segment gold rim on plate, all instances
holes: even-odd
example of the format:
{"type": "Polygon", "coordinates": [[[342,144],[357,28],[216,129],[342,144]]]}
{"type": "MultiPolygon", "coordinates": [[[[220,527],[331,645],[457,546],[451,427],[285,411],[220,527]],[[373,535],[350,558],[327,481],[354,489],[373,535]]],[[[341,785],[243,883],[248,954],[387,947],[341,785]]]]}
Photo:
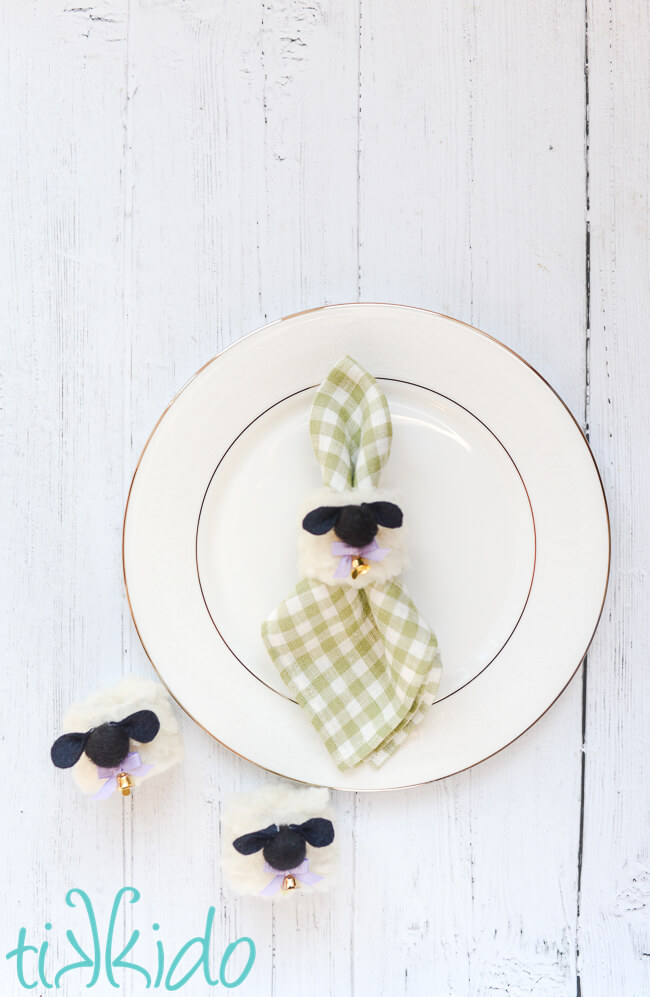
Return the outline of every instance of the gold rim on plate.
{"type": "MultiPolygon", "coordinates": [[[[581,427],[568,406],[554,388],[538,370],[515,351],[494,337],[470,324],[435,311],[414,306],[382,302],[350,302],[320,306],[300,311],[266,324],[240,338],[218,353],[198,369],[175,394],[156,422],[146,441],[135,467],[128,491],[123,521],[122,538],[122,567],[127,600],[134,627],[147,657],[161,682],[184,713],[214,740],[242,759],[276,776],[306,785],[315,785],[276,771],[253,761],[223,742],[197,720],[176,696],[162,677],[148,650],[137,624],[128,586],[125,558],[125,542],[126,522],[132,491],[139,468],[149,445],[163,419],[181,395],[205,369],[221,357],[230,349],[248,339],[265,331],[272,325],[310,313],[359,305],[382,305],[413,310],[438,317],[462,326],[492,342],[512,355],[537,376],[561,404],[578,430],[594,467],[600,488],[606,518],[608,545],[607,569],[601,602],[595,624],[586,646],[569,678],[546,708],[522,731],[495,751],[472,763],[446,775],[403,786],[355,789],[331,785],[326,788],[342,792],[386,792],[415,788],[460,774],[479,765],[503,751],[520,738],[539,722],[554,705],[572,681],[586,657],[601,619],[608,587],[611,565],[611,527],[608,505],[601,475],[589,443],[581,427]]],[[[519,473],[525,491],[530,505],[530,500],[523,478],[519,473]]],[[[528,596],[524,608],[515,627],[516,631],[528,601],[528,596]]],[[[518,473],[517,465],[506,450],[518,473]]]]}

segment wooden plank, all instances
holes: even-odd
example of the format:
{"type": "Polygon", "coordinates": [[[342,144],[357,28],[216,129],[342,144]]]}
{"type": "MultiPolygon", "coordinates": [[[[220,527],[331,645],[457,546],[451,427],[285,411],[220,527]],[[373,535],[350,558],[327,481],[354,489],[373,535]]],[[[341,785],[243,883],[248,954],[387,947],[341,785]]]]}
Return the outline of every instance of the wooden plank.
{"type": "MultiPolygon", "coordinates": [[[[253,936],[259,952],[247,992],[342,994],[540,995],[562,997],[578,991],[584,997],[648,991],[647,735],[644,722],[648,537],[644,506],[648,349],[642,321],[648,309],[648,10],[636,0],[618,9],[590,0],[587,11],[589,51],[591,340],[585,344],[584,9],[572,0],[536,7],[493,0],[479,4],[257,0],[99,0],[88,5],[46,1],[0,8],[4,136],[0,265],[6,307],[1,392],[3,590],[8,593],[0,618],[8,663],[0,679],[6,714],[5,741],[25,766],[12,776],[3,821],[5,908],[0,925],[6,951],[23,923],[39,942],[51,921],[51,966],[71,958],[63,930],[81,922],[63,903],[68,888],[84,887],[105,922],[118,885],[135,884],[143,900],[119,921],[119,935],[141,928],[146,959],[155,920],[170,954],[201,928],[209,904],[218,907],[213,956],[241,933],[253,936]],[[227,793],[273,781],[184,721],[187,763],[125,806],[117,799],[98,809],[49,765],[48,750],[67,703],[124,671],[151,672],[130,622],[121,582],[120,539],[124,499],[141,445],[172,394],[212,353],[268,319],[326,302],[359,298],[417,303],[473,322],[524,353],[583,418],[586,355],[589,359],[591,441],[604,474],[616,534],[611,600],[588,667],[581,881],[578,898],[581,754],[581,685],[576,681],[550,713],[517,744],[472,772],[407,793],[336,797],[342,864],[339,889],[294,911],[233,898],[221,886],[219,818],[227,793]]],[[[0,958],[2,992],[15,990],[14,967],[0,958]]],[[[138,993],[138,981],[126,978],[125,994],[138,993]]]]}
{"type": "MultiPolygon", "coordinates": [[[[583,411],[585,374],[583,9],[575,2],[538,10],[501,3],[463,5],[441,3],[409,9],[398,3],[361,6],[360,267],[362,298],[420,304],[476,324],[524,354],[558,388],[579,418],[583,411]]],[[[360,800],[357,827],[355,972],[368,993],[469,995],[534,993],[564,997],[575,989],[576,866],[580,812],[580,685],[576,682],[549,715],[516,745],[473,771],[415,793],[360,800]],[[369,933],[366,920],[371,909],[389,912],[369,933]],[[370,875],[375,862],[383,862],[381,875],[370,875]]]]}
{"type": "MultiPolygon", "coordinates": [[[[355,8],[333,3],[210,3],[193,1],[133,5],[129,33],[129,74],[131,98],[128,134],[131,207],[127,219],[131,248],[126,310],[130,337],[129,421],[133,443],[127,456],[124,488],[146,436],[174,391],[217,350],[268,320],[330,301],[355,299],[357,288],[356,197],[357,77],[357,25],[355,8]]],[[[257,957],[249,992],[306,993],[318,978],[321,993],[346,993],[350,973],[351,906],[346,892],[315,898],[298,909],[281,905],[277,911],[255,898],[235,898],[223,887],[220,866],[219,815],[229,793],[276,781],[211,741],[207,735],[185,723],[188,763],[169,789],[136,802],[130,846],[132,879],[158,904],[173,909],[167,927],[177,943],[198,912],[216,902],[215,953],[241,934],[254,938],[257,957]],[[183,860],[170,866],[169,855],[175,847],[183,860]]],[[[339,830],[344,844],[351,836],[351,812],[343,801],[339,830]]],[[[136,667],[148,668],[136,637],[127,626],[136,667]]]]}
{"type": "MultiPolygon", "coordinates": [[[[108,915],[113,892],[122,877],[122,815],[116,799],[102,808],[79,794],[70,774],[53,770],[48,752],[68,703],[119,677],[122,670],[120,540],[123,434],[122,181],[126,3],[116,0],[86,8],[47,1],[2,7],[2,131],[3,135],[1,271],[6,320],[3,324],[2,406],[6,421],[2,434],[2,591],[2,641],[6,657],[1,680],[7,741],[13,758],[2,819],[4,909],[0,969],[3,993],[17,993],[15,965],[3,959],[23,925],[37,945],[46,938],[45,922],[51,923],[49,970],[72,960],[64,930],[73,926],[84,936],[83,918],[64,906],[68,889],[85,888],[100,913],[108,915]]],[[[29,958],[27,979],[34,979],[29,958]]]]}
{"type": "Polygon", "coordinates": [[[650,989],[650,855],[648,849],[648,826],[650,818],[649,759],[650,736],[645,715],[650,689],[647,664],[650,649],[646,622],[649,593],[647,568],[650,552],[645,496],[648,478],[648,376],[650,357],[646,326],[650,302],[648,198],[650,194],[648,118],[650,18],[647,3],[631,2],[622,7],[593,1],[588,4],[590,299],[590,392],[589,419],[592,444],[603,474],[612,523],[613,556],[610,588],[602,625],[589,656],[585,748],[585,790],[579,928],[579,975],[583,997],[647,993],[650,989]]]}

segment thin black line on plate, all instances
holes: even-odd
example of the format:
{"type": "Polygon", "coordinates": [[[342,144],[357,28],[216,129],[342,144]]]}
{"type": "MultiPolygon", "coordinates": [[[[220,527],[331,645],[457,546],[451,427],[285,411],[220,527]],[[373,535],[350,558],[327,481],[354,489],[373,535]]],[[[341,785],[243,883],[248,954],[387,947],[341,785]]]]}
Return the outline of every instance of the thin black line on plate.
{"type": "MultiPolygon", "coordinates": [[[[522,475],[515,460],[503,443],[490,427],[472,411],[452,398],[426,386],[397,378],[379,377],[378,380],[411,386],[428,392],[451,403],[467,413],[490,433],[510,460],[521,482],[530,510],[534,541],[533,564],[530,582],[523,606],[513,628],[497,652],[478,672],[457,688],[434,701],[432,708],[455,695],[469,685],[489,668],[503,651],[516,631],[522,619],[529,601],[535,575],[537,556],[537,540],[535,519],[531,500],[522,475]]],[[[199,537],[201,518],[206,499],[214,478],[227,455],[244,434],[263,416],[285,402],[319,386],[311,385],[285,396],[266,408],[252,419],[235,437],[221,456],[210,477],[202,498],[197,519],[195,538],[195,559],[198,582],[204,604],[213,625],[222,642],[231,654],[248,673],[272,692],[292,703],[298,705],[290,696],[277,690],[253,671],[234,650],[225,638],[211,612],[203,587],[199,565],[199,537]]]]}
{"type": "MultiPolygon", "coordinates": [[[[606,519],[608,546],[607,570],[600,606],[586,645],[568,679],[552,700],[532,722],[503,745],[478,760],[460,768],[420,783],[412,783],[396,787],[356,787],[356,792],[386,792],[396,789],[410,789],[447,778],[469,770],[495,756],[509,747],[527,732],[549,712],[569,685],[579,669],[589,649],[602,616],[606,598],[611,567],[611,526],[605,490],[597,464],[586,437],[575,417],[565,402],[543,375],[519,354],[491,335],[460,320],[429,310],[413,306],[381,304],[387,306],[437,317],[469,330],[507,352],[532,373],[544,385],[560,404],[578,432],[586,448],[598,481],[606,519]]],[[[137,461],[129,487],[125,507],[122,532],[122,567],[127,601],[133,624],[144,651],[158,677],[177,704],[193,722],[211,737],[236,755],[274,775],[308,785],[314,785],[313,780],[309,782],[277,772],[257,761],[253,761],[219,739],[198,720],[178,698],[160,673],[146,645],[136,619],[129,589],[126,562],[126,532],[128,513],[137,476],[147,449],[167,413],[183,392],[192,385],[201,373],[229,349],[234,349],[246,341],[278,324],[303,315],[310,311],[327,312],[343,308],[362,308],[373,302],[359,303],[352,303],[323,306],[286,316],[254,331],[243,337],[209,360],[189,379],[170,401],[151,431],[137,461]]],[[[350,787],[329,784],[327,788],[340,791],[350,791],[350,787]]]]}

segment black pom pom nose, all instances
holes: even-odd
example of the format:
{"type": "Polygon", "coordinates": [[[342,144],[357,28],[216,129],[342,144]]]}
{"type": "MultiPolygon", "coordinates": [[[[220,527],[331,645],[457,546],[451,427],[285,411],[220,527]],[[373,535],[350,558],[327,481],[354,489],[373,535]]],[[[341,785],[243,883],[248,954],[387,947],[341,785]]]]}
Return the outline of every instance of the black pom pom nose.
{"type": "Polygon", "coordinates": [[[104,723],[93,730],[88,737],[85,749],[87,755],[96,765],[109,768],[119,765],[129,753],[130,739],[128,733],[115,723],[104,723]]]}
{"type": "Polygon", "coordinates": [[[304,839],[287,825],[282,825],[273,839],[264,844],[263,852],[264,858],[272,868],[282,872],[300,866],[306,855],[306,844],[304,839]]]}
{"type": "Polygon", "coordinates": [[[339,539],[353,546],[361,547],[370,543],[376,535],[378,528],[376,518],[369,505],[350,505],[342,507],[338,516],[335,527],[335,532],[339,539]]]}

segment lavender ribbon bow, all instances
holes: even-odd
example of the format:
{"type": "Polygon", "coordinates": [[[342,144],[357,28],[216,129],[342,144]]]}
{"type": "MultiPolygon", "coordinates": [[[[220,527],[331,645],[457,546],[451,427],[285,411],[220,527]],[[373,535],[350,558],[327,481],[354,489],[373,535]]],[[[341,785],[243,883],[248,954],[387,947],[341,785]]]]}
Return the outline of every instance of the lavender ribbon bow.
{"type": "Polygon", "coordinates": [[[281,890],[285,876],[292,875],[302,883],[310,886],[322,880],[323,877],[309,871],[309,861],[306,857],[300,865],[292,869],[283,871],[279,871],[265,862],[264,868],[265,872],[273,874],[273,878],[265,888],[261,890],[259,895],[264,896],[272,896],[281,890]]]}
{"type": "Polygon", "coordinates": [[[389,548],[380,548],[376,540],[374,539],[370,543],[362,547],[356,547],[341,541],[333,541],[331,547],[331,554],[340,558],[339,564],[334,575],[335,578],[347,577],[350,573],[352,569],[352,562],[355,557],[362,557],[368,560],[376,562],[380,562],[389,552],[389,548]]]}
{"type": "Polygon", "coordinates": [[[143,764],[137,752],[131,752],[125,758],[120,765],[110,768],[98,766],[97,771],[98,778],[106,780],[101,788],[93,797],[94,800],[103,800],[108,798],[118,789],[117,776],[122,773],[125,773],[141,777],[148,773],[154,766],[150,764],[143,764]]]}

